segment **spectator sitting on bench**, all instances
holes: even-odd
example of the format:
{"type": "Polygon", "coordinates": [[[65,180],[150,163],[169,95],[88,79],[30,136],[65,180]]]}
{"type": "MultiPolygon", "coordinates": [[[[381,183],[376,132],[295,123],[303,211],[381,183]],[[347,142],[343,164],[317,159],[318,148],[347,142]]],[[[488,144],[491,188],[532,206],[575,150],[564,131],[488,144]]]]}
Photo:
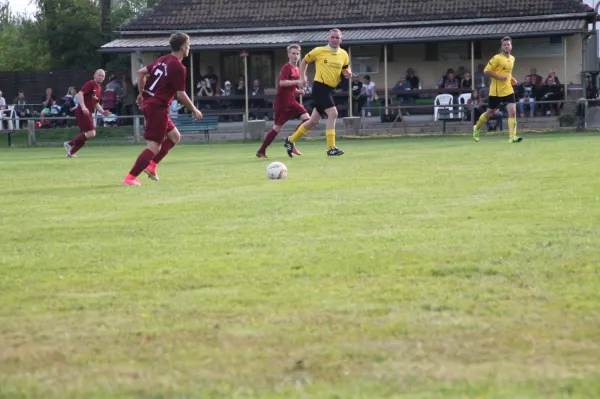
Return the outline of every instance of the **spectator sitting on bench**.
{"type": "MultiPolygon", "coordinates": [[[[458,88],[460,87],[460,83],[453,72],[449,72],[446,79],[443,83],[443,84],[442,88],[447,89],[453,89],[458,88]]],[[[458,103],[457,99],[460,93],[456,92],[451,92],[453,93],[448,93],[451,94],[454,98],[454,103],[458,103]]]]}
{"type": "Polygon", "coordinates": [[[555,69],[551,69],[548,76],[545,80],[543,84],[547,86],[550,79],[553,79],[553,83],[556,85],[560,85],[561,84],[557,76],[556,77],[556,73],[555,69]]]}
{"type": "MultiPolygon", "coordinates": [[[[222,88],[221,90],[221,94],[219,94],[223,97],[226,97],[234,95],[234,93],[231,82],[229,81],[225,81],[223,90],[222,88]]],[[[221,101],[220,104],[221,108],[225,109],[229,109],[233,107],[233,102],[229,100],[227,101],[221,101]]],[[[224,115],[223,118],[226,121],[230,119],[230,115],[224,115]]]]}
{"type": "MultiPolygon", "coordinates": [[[[396,98],[399,102],[401,107],[405,101],[408,102],[408,105],[411,106],[415,104],[415,100],[414,95],[410,94],[412,87],[411,83],[408,81],[405,75],[401,75],[399,80],[393,88],[393,91],[397,93],[396,98]],[[403,93],[404,90],[407,93],[403,93]]],[[[405,110],[404,113],[406,115],[410,115],[410,113],[405,110]]]]}
{"type": "Polygon", "coordinates": [[[208,81],[203,79],[199,83],[199,89],[196,95],[198,99],[197,100],[197,109],[211,109],[211,104],[206,100],[200,99],[203,97],[213,97],[214,94],[212,88],[208,86],[208,81]]]}
{"type": "Polygon", "coordinates": [[[23,91],[19,91],[17,96],[14,100],[15,108],[15,112],[18,118],[28,118],[32,115],[31,114],[30,110],[26,107],[27,102],[25,98],[24,93],[23,91]]]}
{"type": "Polygon", "coordinates": [[[473,83],[471,73],[470,71],[465,71],[463,76],[460,81],[460,88],[467,89],[471,89],[473,83]]]}
{"type": "MultiPolygon", "coordinates": [[[[7,106],[5,98],[4,99],[3,94],[0,90],[0,112],[7,109],[7,106]]],[[[5,118],[3,118],[3,114],[0,114],[0,123],[2,123],[2,126],[0,126],[2,128],[4,128],[5,124],[5,121],[1,120],[5,118]]]]}
{"type": "Polygon", "coordinates": [[[365,88],[367,99],[367,116],[369,117],[373,114],[371,113],[372,107],[372,103],[378,99],[376,92],[376,87],[375,83],[371,81],[371,79],[369,75],[365,75],[364,78],[364,84],[363,84],[365,88]]]}
{"type": "Polygon", "coordinates": [[[420,89],[420,82],[419,77],[415,75],[415,72],[413,68],[408,68],[406,74],[406,80],[411,84],[411,88],[414,90],[420,89]]]}
{"type": "Polygon", "coordinates": [[[361,81],[358,73],[353,73],[353,78],[351,87],[352,91],[353,103],[353,110],[357,115],[361,115],[361,111],[366,101],[366,90],[363,85],[361,81]]]}
{"type": "Polygon", "coordinates": [[[522,84],[518,86],[516,92],[519,99],[520,117],[525,117],[525,105],[527,104],[529,107],[529,113],[530,117],[535,117],[535,100],[537,93],[536,86],[532,85],[531,78],[528,74],[522,84]]]}
{"type": "Polygon", "coordinates": [[[446,74],[443,75],[438,82],[438,88],[443,88],[446,80],[448,79],[448,75],[452,73],[454,76],[454,69],[450,68],[448,68],[446,74]]]}
{"type": "Polygon", "coordinates": [[[51,109],[55,104],[56,106],[56,99],[54,95],[53,94],[53,89],[51,88],[47,88],[46,90],[46,94],[43,98],[42,101],[43,107],[42,111],[40,115],[42,118],[46,116],[51,114],[51,109]]]}
{"type": "MultiPolygon", "coordinates": [[[[544,93],[541,98],[541,101],[556,101],[561,100],[563,96],[562,92],[562,88],[555,83],[554,78],[549,77],[547,81],[547,85],[543,89],[544,93]]],[[[555,115],[559,115],[559,107],[558,103],[547,103],[542,105],[542,109],[546,116],[551,116],[551,111],[552,107],[555,111],[555,115]]]]}
{"type": "Polygon", "coordinates": [[[541,76],[537,74],[537,70],[535,67],[530,69],[530,73],[531,83],[535,86],[540,86],[543,84],[542,79],[543,79],[542,76],[541,76]]]}

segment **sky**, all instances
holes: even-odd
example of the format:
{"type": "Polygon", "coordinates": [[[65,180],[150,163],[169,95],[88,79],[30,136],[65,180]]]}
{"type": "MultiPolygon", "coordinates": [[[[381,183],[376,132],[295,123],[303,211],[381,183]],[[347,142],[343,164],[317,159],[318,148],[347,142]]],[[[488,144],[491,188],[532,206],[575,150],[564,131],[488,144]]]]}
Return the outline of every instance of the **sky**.
{"type": "Polygon", "coordinates": [[[32,0],[7,0],[10,5],[12,11],[14,12],[21,13],[25,12],[29,15],[33,15],[35,13],[36,9],[34,5],[30,5],[31,1],[32,0]]]}
{"type": "MultiPolygon", "coordinates": [[[[12,10],[16,12],[25,12],[30,15],[35,14],[35,6],[31,5],[30,6],[31,0],[8,0],[12,10]]],[[[583,2],[593,7],[597,4],[600,0],[584,0],[583,2]]]]}

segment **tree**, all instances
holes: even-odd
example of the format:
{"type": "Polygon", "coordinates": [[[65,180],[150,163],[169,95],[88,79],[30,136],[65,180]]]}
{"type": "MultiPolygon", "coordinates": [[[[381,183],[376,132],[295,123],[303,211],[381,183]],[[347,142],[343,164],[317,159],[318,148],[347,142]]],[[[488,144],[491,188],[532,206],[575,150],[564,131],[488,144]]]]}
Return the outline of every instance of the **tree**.
{"type": "Polygon", "coordinates": [[[39,10],[37,20],[45,26],[45,36],[39,39],[46,40],[52,59],[54,68],[70,68],[93,69],[99,65],[100,56],[97,50],[104,42],[102,36],[100,21],[100,10],[98,4],[91,0],[37,0],[39,10]]]}
{"type": "Polygon", "coordinates": [[[35,21],[31,20],[28,16],[13,13],[10,8],[7,2],[0,3],[0,71],[27,71],[47,69],[51,63],[51,58],[47,47],[47,43],[38,39],[44,34],[44,29],[35,21]]]}
{"type": "MultiPolygon", "coordinates": [[[[59,69],[69,68],[92,69],[100,66],[101,56],[98,50],[105,43],[118,37],[114,32],[125,22],[139,13],[146,7],[146,0],[121,0],[111,5],[109,17],[103,21],[111,25],[107,28],[111,35],[103,36],[101,22],[101,5],[97,1],[102,1],[106,9],[108,0],[33,0],[38,7],[35,20],[26,15],[17,15],[12,13],[7,0],[0,0],[0,71],[13,71],[59,69]]],[[[130,55],[109,54],[107,68],[111,69],[130,68],[130,55]]]]}
{"type": "MultiPolygon", "coordinates": [[[[127,21],[143,11],[146,7],[146,0],[122,0],[112,5],[110,21],[111,25],[112,37],[108,38],[107,41],[116,39],[120,36],[117,32],[120,27],[127,21]]],[[[106,65],[107,69],[129,69],[131,66],[131,59],[129,53],[125,54],[113,53],[110,60],[106,65]]]]}

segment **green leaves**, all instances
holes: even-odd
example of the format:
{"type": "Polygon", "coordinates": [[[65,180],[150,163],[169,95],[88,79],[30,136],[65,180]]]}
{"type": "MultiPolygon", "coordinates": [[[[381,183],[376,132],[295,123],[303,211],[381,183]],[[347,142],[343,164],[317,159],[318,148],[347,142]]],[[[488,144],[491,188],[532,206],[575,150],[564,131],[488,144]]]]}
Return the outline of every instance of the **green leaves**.
{"type": "MultiPolygon", "coordinates": [[[[101,56],[98,50],[102,45],[116,37],[115,32],[118,27],[144,9],[146,5],[146,0],[124,0],[113,3],[109,18],[110,32],[104,36],[101,27],[101,3],[93,0],[33,0],[39,9],[35,17],[16,14],[10,9],[9,3],[0,1],[0,71],[17,71],[71,68],[92,69],[100,66],[101,56]]],[[[123,63],[123,57],[112,55],[113,60],[109,60],[110,64],[123,63]]]]}

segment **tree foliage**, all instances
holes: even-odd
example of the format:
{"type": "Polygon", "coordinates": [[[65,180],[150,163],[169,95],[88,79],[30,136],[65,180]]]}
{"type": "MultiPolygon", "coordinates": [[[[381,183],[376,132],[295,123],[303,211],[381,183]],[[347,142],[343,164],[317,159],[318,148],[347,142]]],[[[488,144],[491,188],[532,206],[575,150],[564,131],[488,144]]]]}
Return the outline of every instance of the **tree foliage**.
{"type": "MultiPolygon", "coordinates": [[[[36,16],[19,15],[12,12],[7,0],[0,0],[0,71],[16,71],[76,68],[81,69],[93,69],[100,65],[101,55],[97,50],[104,44],[117,36],[114,32],[124,23],[146,7],[146,0],[122,0],[113,3],[109,17],[109,22],[111,30],[106,37],[102,33],[100,15],[100,3],[95,0],[32,0],[38,9],[36,16]]],[[[110,67],[129,66],[129,56],[111,55],[109,60],[110,67]]]]}
{"type": "Polygon", "coordinates": [[[0,70],[12,71],[27,70],[41,70],[49,68],[51,64],[50,56],[46,42],[38,40],[44,33],[43,25],[32,20],[23,15],[16,14],[11,11],[8,2],[0,3],[0,70]]]}

